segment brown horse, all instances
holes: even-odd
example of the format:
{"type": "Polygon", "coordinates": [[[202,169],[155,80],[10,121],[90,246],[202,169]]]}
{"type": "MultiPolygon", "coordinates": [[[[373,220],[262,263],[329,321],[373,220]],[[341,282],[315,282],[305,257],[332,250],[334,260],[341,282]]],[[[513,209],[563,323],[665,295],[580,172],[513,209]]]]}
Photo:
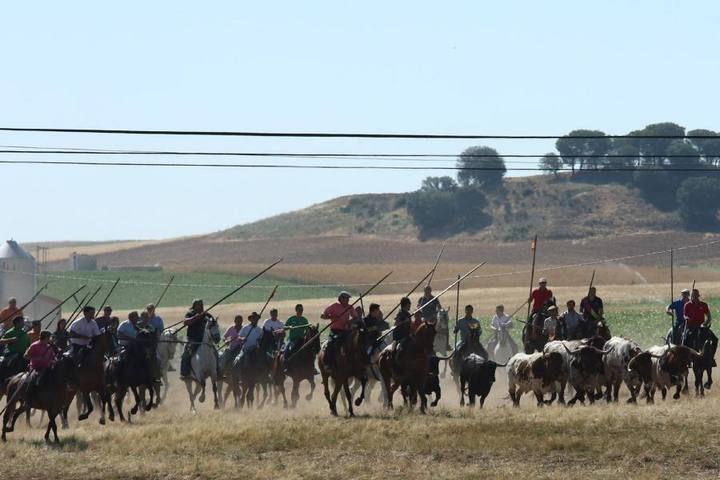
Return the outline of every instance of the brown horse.
{"type": "Polygon", "coordinates": [[[364,399],[367,380],[367,366],[369,359],[365,347],[367,343],[367,334],[364,328],[355,328],[347,333],[342,344],[337,346],[335,357],[335,366],[331,368],[326,367],[324,360],[325,351],[323,348],[318,354],[318,362],[324,388],[324,394],[329,406],[332,415],[337,416],[337,398],[341,388],[343,389],[347,400],[349,416],[354,416],[352,394],[350,387],[350,379],[355,378],[361,382],[361,392],[354,405],[359,407],[364,399]],[[334,382],[334,390],[330,394],[329,381],[331,377],[334,382]]]}
{"type": "Polygon", "coordinates": [[[306,397],[307,402],[312,399],[315,388],[315,359],[321,348],[319,336],[317,336],[318,330],[318,325],[306,327],[300,348],[311,340],[312,344],[298,353],[297,357],[294,357],[291,362],[283,362],[283,353],[277,352],[273,359],[271,376],[275,386],[283,398],[283,404],[286,409],[288,405],[284,385],[286,375],[292,379],[293,385],[291,393],[291,407],[295,408],[299,399],[299,386],[302,381],[306,380],[310,383],[311,389],[310,393],[306,397]]]}
{"type": "MultiPolygon", "coordinates": [[[[101,405],[101,417],[99,421],[101,425],[105,425],[105,409],[110,401],[110,391],[106,382],[105,357],[110,352],[112,343],[112,333],[106,332],[93,338],[92,347],[85,355],[77,369],[76,380],[70,387],[73,392],[77,394],[76,401],[83,400],[85,411],[78,416],[78,420],[82,421],[88,418],[94,409],[90,394],[95,393],[99,396],[101,405]]],[[[66,420],[69,401],[64,410],[63,414],[66,420]]],[[[110,420],[114,420],[114,414],[111,409],[110,420]]]]}
{"type": "Polygon", "coordinates": [[[392,348],[385,349],[381,354],[378,362],[387,394],[387,407],[393,409],[393,396],[398,387],[402,388],[403,397],[407,398],[411,407],[416,406],[418,395],[420,399],[420,411],[425,414],[427,406],[427,399],[424,387],[428,375],[429,359],[434,353],[433,347],[436,330],[433,324],[423,323],[418,328],[400,356],[397,363],[392,348]]]}
{"type": "Polygon", "coordinates": [[[62,356],[44,374],[39,384],[31,389],[28,395],[29,384],[27,372],[18,374],[9,379],[7,386],[8,401],[3,418],[2,441],[6,441],[6,433],[14,430],[16,420],[23,412],[32,409],[47,411],[49,421],[44,438],[48,443],[51,430],[53,432],[55,444],[59,442],[57,431],[56,417],[61,414],[67,403],[67,388],[73,377],[75,368],[74,361],[66,356],[62,356]],[[19,408],[15,407],[18,401],[22,402],[19,408]]]}

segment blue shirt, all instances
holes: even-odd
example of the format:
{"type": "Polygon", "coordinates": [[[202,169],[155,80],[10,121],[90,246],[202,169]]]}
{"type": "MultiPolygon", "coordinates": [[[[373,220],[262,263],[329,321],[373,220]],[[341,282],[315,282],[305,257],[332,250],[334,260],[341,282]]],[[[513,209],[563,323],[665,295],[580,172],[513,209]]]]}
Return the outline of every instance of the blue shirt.
{"type": "Polygon", "coordinates": [[[117,331],[118,341],[119,345],[123,346],[127,346],[131,341],[121,337],[137,338],[137,328],[128,320],[124,320],[119,326],[117,331]]]}
{"type": "Polygon", "coordinates": [[[153,318],[149,319],[149,325],[152,329],[156,336],[160,336],[164,330],[164,323],[161,317],[157,315],[156,314],[153,318]]]}
{"type": "Polygon", "coordinates": [[[685,321],[684,318],[684,306],[686,302],[681,298],[672,302],[668,308],[672,308],[675,312],[673,324],[677,327],[683,325],[685,321]]]}

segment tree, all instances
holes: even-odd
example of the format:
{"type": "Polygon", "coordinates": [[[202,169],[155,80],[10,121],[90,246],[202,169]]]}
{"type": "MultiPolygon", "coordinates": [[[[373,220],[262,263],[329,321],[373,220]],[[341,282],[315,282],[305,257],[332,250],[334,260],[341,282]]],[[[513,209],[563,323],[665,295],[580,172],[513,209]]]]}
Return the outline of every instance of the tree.
{"type": "Polygon", "coordinates": [[[494,189],[502,186],[502,180],[506,172],[505,162],[495,149],[485,146],[475,146],[467,149],[461,153],[456,164],[461,170],[458,171],[458,182],[463,186],[477,185],[489,189],[494,189]]]}
{"type": "Polygon", "coordinates": [[[720,166],[720,134],[717,133],[710,130],[700,129],[697,129],[687,132],[687,137],[700,136],[715,137],[713,138],[689,138],[688,140],[698,151],[704,158],[705,164],[713,166],[720,166]]]}
{"type": "Polygon", "coordinates": [[[591,130],[574,130],[567,135],[556,140],[556,148],[562,158],[563,163],[571,168],[574,175],[577,164],[580,170],[587,165],[596,170],[602,162],[602,156],[607,155],[611,147],[611,139],[607,137],[605,133],[601,131],[591,130]],[[574,137],[594,137],[592,138],[572,138],[574,137]]]}
{"type": "Polygon", "coordinates": [[[416,225],[420,231],[421,237],[426,238],[437,232],[442,231],[454,218],[456,214],[456,205],[453,193],[444,191],[433,191],[419,190],[409,195],[407,203],[407,210],[416,225]]]}
{"type": "Polygon", "coordinates": [[[546,154],[541,158],[540,163],[540,168],[544,171],[553,174],[557,179],[558,173],[562,166],[562,161],[558,155],[552,152],[546,154]]]}
{"type": "Polygon", "coordinates": [[[491,222],[491,218],[484,211],[488,204],[488,201],[480,186],[475,185],[458,189],[454,194],[456,216],[454,226],[456,231],[467,231],[480,229],[486,226],[491,222]]]}
{"type": "Polygon", "coordinates": [[[720,180],[714,177],[692,177],[683,181],[677,191],[677,199],[679,206],[679,215],[685,225],[688,229],[705,231],[710,230],[715,230],[718,225],[717,213],[720,208],[720,180]]]}
{"type": "Polygon", "coordinates": [[[641,195],[649,202],[658,208],[665,211],[671,211],[675,209],[677,205],[676,196],[678,185],[677,177],[670,174],[669,170],[652,170],[638,169],[633,174],[633,182],[640,191],[641,195]]]}
{"type": "Polygon", "coordinates": [[[700,156],[698,152],[691,144],[681,140],[676,140],[668,146],[665,153],[670,167],[674,169],[681,169],[684,167],[693,168],[697,168],[700,160],[700,156]]]}
{"type": "Polygon", "coordinates": [[[666,138],[669,137],[681,137],[685,135],[685,128],[677,124],[670,122],[659,123],[647,125],[644,129],[630,132],[629,136],[656,136],[665,138],[641,138],[633,139],[633,141],[643,157],[643,163],[654,166],[662,166],[666,160],[666,150],[678,138],[666,138]]]}
{"type": "Polygon", "coordinates": [[[443,176],[441,177],[428,177],[424,179],[422,183],[421,190],[426,191],[431,191],[452,192],[456,190],[458,186],[456,182],[452,177],[448,176],[443,176]]]}

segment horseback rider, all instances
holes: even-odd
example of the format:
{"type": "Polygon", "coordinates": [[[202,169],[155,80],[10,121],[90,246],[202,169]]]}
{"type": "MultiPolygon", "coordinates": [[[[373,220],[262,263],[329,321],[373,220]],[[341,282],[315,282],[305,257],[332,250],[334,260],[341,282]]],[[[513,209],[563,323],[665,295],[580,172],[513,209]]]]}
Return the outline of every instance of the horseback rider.
{"type": "Polygon", "coordinates": [[[145,311],[147,314],[147,322],[145,327],[155,334],[155,336],[159,339],[162,334],[164,330],[164,324],[163,320],[160,316],[156,314],[156,309],[155,305],[151,303],[146,306],[145,311]]]}
{"type": "Polygon", "coordinates": [[[52,335],[51,343],[56,347],[58,351],[63,352],[68,349],[69,341],[69,333],[67,330],[67,320],[64,318],[62,318],[58,321],[55,332],[52,335]]]}
{"type": "Polygon", "coordinates": [[[28,389],[26,395],[26,401],[31,398],[35,388],[41,384],[44,378],[46,370],[51,366],[55,359],[56,355],[53,345],[50,342],[51,336],[51,332],[45,330],[40,333],[39,339],[31,344],[26,351],[24,355],[25,360],[29,362],[29,372],[26,380],[28,385],[28,389]]]}
{"type": "Polygon", "coordinates": [[[40,335],[42,331],[42,325],[40,320],[33,320],[31,323],[31,329],[29,333],[31,343],[33,343],[39,340],[40,339],[40,335]]]}
{"type": "Polygon", "coordinates": [[[421,310],[422,319],[429,323],[435,323],[438,317],[438,313],[442,308],[439,299],[434,299],[431,286],[427,285],[424,289],[424,293],[422,297],[419,298],[417,308],[423,307],[421,310]]]}
{"type": "Polygon", "coordinates": [[[13,317],[12,322],[13,326],[5,332],[0,340],[0,367],[4,367],[10,369],[13,364],[18,361],[24,361],[23,356],[31,343],[29,335],[23,330],[24,320],[21,314],[13,317]]]}
{"type": "Polygon", "coordinates": [[[554,340],[557,338],[562,338],[561,331],[560,324],[558,316],[558,308],[554,305],[550,305],[546,310],[550,316],[544,319],[542,334],[550,341],[554,340]]]}
{"type": "Polygon", "coordinates": [[[95,321],[97,323],[98,327],[101,331],[105,331],[111,325],[112,321],[112,314],[113,310],[111,306],[107,305],[103,307],[103,315],[96,318],[95,321]]]}
{"type": "Polygon", "coordinates": [[[672,344],[682,344],[682,337],[685,323],[684,310],[684,305],[690,301],[690,289],[683,289],[679,298],[675,300],[667,307],[666,311],[667,315],[673,317],[672,330],[672,344]]]}
{"type": "Polygon", "coordinates": [[[12,297],[8,301],[8,306],[0,311],[0,322],[5,326],[5,330],[9,330],[13,326],[11,322],[17,316],[23,316],[23,312],[17,306],[17,302],[16,298],[12,297]]]}
{"type": "Polygon", "coordinates": [[[69,330],[72,355],[78,365],[80,364],[85,355],[93,339],[101,335],[99,328],[94,319],[95,315],[95,308],[91,306],[87,305],[83,308],[83,317],[76,320],[72,323],[69,330]]]}
{"type": "Polygon", "coordinates": [[[565,329],[565,339],[572,340],[583,338],[584,330],[583,326],[584,321],[580,313],[576,311],[576,305],[575,301],[571,299],[566,302],[567,310],[561,315],[560,319],[565,329]]]}
{"type": "Polygon", "coordinates": [[[368,315],[363,319],[363,323],[368,336],[368,352],[370,356],[373,350],[378,347],[377,346],[378,339],[382,332],[390,328],[389,324],[384,319],[383,313],[378,303],[370,303],[368,315]]]}
{"type": "Polygon", "coordinates": [[[291,316],[285,323],[285,327],[288,331],[288,340],[283,353],[283,360],[287,361],[292,355],[302,344],[309,321],[303,316],[304,308],[302,304],[297,304],[295,307],[295,315],[291,316]]]}
{"type": "Polygon", "coordinates": [[[472,329],[478,329],[478,339],[482,334],[482,328],[479,320],[473,317],[474,309],[472,305],[467,305],[465,308],[465,315],[463,318],[459,319],[452,333],[460,333],[460,343],[456,346],[457,350],[461,350],[466,343],[471,328],[472,329]]]}
{"type": "MultiPolygon", "coordinates": [[[[491,321],[491,327],[494,331],[495,339],[493,343],[499,343],[499,332],[504,329],[504,330],[508,331],[513,327],[512,317],[504,313],[504,305],[501,304],[496,306],[495,314],[491,321]]],[[[517,351],[517,344],[509,333],[506,336],[507,340],[510,344],[512,351],[517,351]]]]}
{"type": "Polygon", "coordinates": [[[204,339],[205,330],[208,322],[215,320],[213,316],[204,311],[204,303],[202,299],[194,299],[190,310],[185,314],[184,325],[187,326],[187,333],[186,338],[188,342],[185,345],[181,359],[181,367],[180,378],[184,380],[189,378],[191,373],[191,358],[197,350],[204,339]]]}
{"type": "Polygon", "coordinates": [[[534,289],[529,300],[531,302],[531,314],[534,315],[542,312],[542,310],[546,303],[553,298],[553,294],[552,290],[548,289],[547,286],[548,282],[546,278],[540,278],[538,282],[538,288],[534,289]]]}
{"type": "Polygon", "coordinates": [[[330,327],[331,333],[325,348],[325,352],[323,357],[325,366],[329,368],[334,367],[336,354],[339,347],[345,339],[350,329],[350,320],[358,318],[355,309],[348,303],[351,296],[347,291],[341,291],[338,297],[338,301],[327,307],[321,315],[321,319],[327,320],[331,320],[330,327]]]}
{"type": "Polygon", "coordinates": [[[227,347],[220,355],[219,360],[221,372],[225,371],[225,367],[228,365],[228,361],[232,362],[239,352],[242,345],[242,341],[240,337],[240,333],[243,327],[243,316],[239,314],[234,316],[234,323],[226,329],[223,338],[227,347]]]}
{"type": "Polygon", "coordinates": [[[580,307],[580,312],[583,316],[584,321],[583,328],[585,337],[591,337],[595,332],[595,327],[597,323],[604,320],[603,302],[601,298],[596,295],[596,287],[593,286],[589,288],[588,295],[581,300],[580,307]]]}
{"type": "Polygon", "coordinates": [[[137,311],[131,311],[128,315],[128,319],[122,322],[117,329],[117,336],[119,345],[123,347],[128,347],[137,337],[139,326],[139,315],[137,311]]]}
{"type": "Polygon", "coordinates": [[[283,343],[284,335],[285,337],[284,323],[278,319],[278,310],[274,308],[270,310],[270,318],[266,319],[263,324],[263,330],[270,332],[273,337],[273,343],[272,350],[277,351],[281,350],[283,343]]]}
{"type": "Polygon", "coordinates": [[[712,320],[710,310],[707,304],[700,300],[700,293],[698,289],[692,289],[690,301],[685,304],[683,312],[685,321],[685,329],[682,344],[697,350],[697,342],[701,327],[707,330],[708,338],[711,342],[714,350],[718,342],[718,338],[710,329],[712,320]]]}
{"type": "Polygon", "coordinates": [[[239,362],[241,369],[247,368],[248,364],[248,358],[258,347],[263,335],[263,329],[257,326],[260,317],[257,312],[252,312],[248,318],[250,323],[242,328],[239,334],[240,341],[242,346],[239,354],[235,360],[236,364],[239,362]]]}
{"type": "Polygon", "coordinates": [[[392,334],[393,338],[393,347],[395,365],[399,365],[399,358],[401,357],[402,353],[410,339],[412,334],[412,328],[411,324],[412,320],[412,316],[410,310],[412,303],[408,297],[403,297],[400,302],[400,309],[395,318],[394,329],[392,334]]]}

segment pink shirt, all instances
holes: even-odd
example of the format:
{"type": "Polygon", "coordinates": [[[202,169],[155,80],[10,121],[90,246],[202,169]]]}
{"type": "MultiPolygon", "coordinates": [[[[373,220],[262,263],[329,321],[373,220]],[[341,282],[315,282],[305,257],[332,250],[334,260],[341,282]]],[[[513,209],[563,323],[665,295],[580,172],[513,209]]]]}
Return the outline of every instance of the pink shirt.
{"type": "Polygon", "coordinates": [[[240,329],[233,325],[226,330],[223,338],[227,341],[229,341],[229,348],[233,348],[240,345],[241,341],[239,337],[240,329]]]}
{"type": "Polygon", "coordinates": [[[26,355],[29,360],[29,365],[32,370],[38,370],[48,368],[50,367],[55,358],[55,353],[50,344],[44,344],[39,341],[35,341],[27,350],[26,355]]]}
{"type": "Polygon", "coordinates": [[[336,302],[325,309],[323,313],[325,317],[331,319],[330,329],[335,330],[348,330],[350,327],[350,318],[357,319],[357,314],[354,308],[350,305],[344,306],[338,302],[336,302]]]}

